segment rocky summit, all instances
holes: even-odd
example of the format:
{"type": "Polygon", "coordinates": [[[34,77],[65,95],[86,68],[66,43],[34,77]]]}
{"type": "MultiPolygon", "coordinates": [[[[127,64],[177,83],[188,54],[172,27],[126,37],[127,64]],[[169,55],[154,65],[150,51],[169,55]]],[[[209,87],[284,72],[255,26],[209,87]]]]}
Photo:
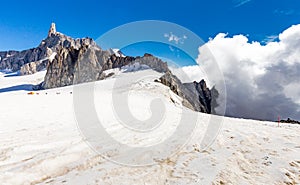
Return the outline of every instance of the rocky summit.
{"type": "Polygon", "coordinates": [[[147,53],[142,56],[134,57],[130,56],[126,56],[120,51],[111,49],[109,50],[104,50],[100,47],[90,38],[74,39],[56,31],[56,25],[52,23],[48,32],[47,38],[43,40],[38,47],[22,51],[10,51],[0,52],[0,69],[4,69],[14,71],[19,71],[21,75],[27,75],[35,73],[42,70],[47,70],[46,74],[42,83],[34,87],[34,90],[47,89],[100,80],[106,78],[104,71],[109,69],[118,68],[137,63],[147,66],[156,71],[164,74],[159,80],[159,82],[169,87],[174,93],[183,98],[183,105],[193,110],[206,113],[213,113],[213,105],[217,105],[215,99],[217,96],[217,92],[214,88],[212,92],[206,85],[205,81],[189,83],[182,83],[176,76],[172,74],[168,67],[167,63],[156,57],[147,53]]]}

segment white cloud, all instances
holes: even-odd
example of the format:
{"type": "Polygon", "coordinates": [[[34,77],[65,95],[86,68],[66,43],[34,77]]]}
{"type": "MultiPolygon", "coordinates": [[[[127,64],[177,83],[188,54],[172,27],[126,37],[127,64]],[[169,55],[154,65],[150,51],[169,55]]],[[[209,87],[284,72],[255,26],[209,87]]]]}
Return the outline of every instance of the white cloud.
{"type": "Polygon", "coordinates": [[[171,32],[170,33],[166,33],[165,32],[164,37],[168,39],[169,42],[174,42],[176,44],[180,44],[178,43],[183,44],[184,44],[184,39],[185,41],[188,37],[185,35],[184,35],[181,37],[180,37],[176,35],[171,32]]]}
{"type": "Polygon", "coordinates": [[[245,5],[245,4],[250,2],[252,0],[235,0],[231,1],[235,4],[234,6],[235,8],[245,5]]]}
{"type": "Polygon", "coordinates": [[[184,67],[183,70],[194,80],[198,81],[202,78],[208,79],[210,86],[215,84],[218,90],[223,77],[216,71],[216,66],[214,66],[214,61],[218,62],[219,67],[223,73],[227,91],[227,105],[226,114],[230,116],[248,118],[275,120],[279,114],[284,118],[288,117],[300,120],[300,81],[300,25],[295,25],[286,30],[278,36],[278,41],[270,42],[263,46],[258,42],[249,42],[247,37],[242,35],[237,35],[230,37],[223,33],[218,34],[215,38],[199,48],[199,55],[197,59],[199,66],[184,67]],[[200,65],[202,72],[198,70],[200,65]]]}
{"type": "Polygon", "coordinates": [[[268,44],[268,43],[276,41],[279,37],[278,35],[269,35],[271,36],[267,36],[262,42],[266,44],[268,44]]]}

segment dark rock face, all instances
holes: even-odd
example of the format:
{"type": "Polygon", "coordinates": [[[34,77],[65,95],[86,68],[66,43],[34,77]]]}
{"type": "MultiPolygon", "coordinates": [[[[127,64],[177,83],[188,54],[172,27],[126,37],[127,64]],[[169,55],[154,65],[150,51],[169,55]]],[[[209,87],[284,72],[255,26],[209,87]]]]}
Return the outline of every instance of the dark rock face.
{"type": "Polygon", "coordinates": [[[187,83],[183,85],[193,93],[193,97],[197,97],[198,99],[197,103],[195,108],[199,111],[207,113],[211,113],[211,102],[212,100],[211,91],[207,88],[206,83],[203,79],[199,82],[194,81],[193,83],[187,83]]]}
{"type": "Polygon", "coordinates": [[[0,70],[9,69],[15,72],[16,71],[20,70],[23,65],[28,63],[33,62],[39,61],[47,57],[43,50],[39,48],[33,48],[35,49],[31,49],[22,51],[14,51],[0,52],[0,70]]]}
{"type": "Polygon", "coordinates": [[[210,113],[214,112],[214,107],[218,105],[216,103],[214,99],[214,104],[212,104],[213,97],[211,92],[215,92],[213,94],[217,95],[217,91],[213,88],[214,90],[212,91],[207,88],[205,80],[201,80],[198,84],[198,82],[188,83],[183,83],[174,75],[169,71],[168,72],[167,72],[160,78],[160,82],[165,85],[169,87],[174,93],[183,98],[183,105],[191,109],[199,112],[210,113]]]}
{"type": "Polygon", "coordinates": [[[98,48],[93,47],[88,44],[84,44],[77,48],[73,46],[69,47],[65,47],[58,50],[57,54],[53,60],[48,63],[47,68],[47,72],[44,81],[43,88],[46,89],[59,87],[88,82],[99,80],[102,69],[103,61],[107,61],[109,57],[109,53],[98,48]]]}
{"type": "Polygon", "coordinates": [[[106,70],[114,68],[121,68],[123,66],[131,64],[135,59],[136,58],[128,56],[124,57],[119,57],[114,54],[110,56],[108,60],[104,61],[103,65],[102,68],[103,66],[103,71],[106,70]]]}
{"type": "Polygon", "coordinates": [[[287,120],[280,120],[281,123],[285,123],[296,124],[300,124],[300,121],[290,119],[289,117],[287,120]]]}
{"type": "Polygon", "coordinates": [[[165,72],[169,71],[167,63],[162,61],[162,60],[158,58],[153,56],[153,55],[145,53],[143,57],[137,57],[134,62],[146,65],[153,69],[154,70],[161,73],[165,73],[165,72]]]}

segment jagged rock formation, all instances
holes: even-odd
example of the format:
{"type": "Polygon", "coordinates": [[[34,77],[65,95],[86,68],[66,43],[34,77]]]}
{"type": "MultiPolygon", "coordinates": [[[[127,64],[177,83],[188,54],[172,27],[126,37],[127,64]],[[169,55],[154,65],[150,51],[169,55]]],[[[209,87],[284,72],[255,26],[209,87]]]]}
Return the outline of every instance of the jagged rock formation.
{"type": "Polygon", "coordinates": [[[195,81],[192,83],[183,83],[174,75],[169,71],[168,71],[159,79],[161,83],[169,87],[174,93],[183,98],[183,105],[193,110],[206,113],[214,113],[214,109],[217,105],[215,99],[213,105],[212,102],[213,98],[212,94],[214,94],[216,99],[218,95],[218,93],[215,89],[209,90],[209,88],[207,88],[206,83],[203,79],[199,83],[195,81]]]}
{"type": "Polygon", "coordinates": [[[78,48],[72,45],[58,49],[57,54],[53,60],[48,63],[46,76],[45,76],[43,88],[47,89],[52,88],[59,87],[81,83],[94,81],[99,80],[102,70],[102,66],[105,60],[106,62],[110,56],[108,52],[96,47],[92,44],[83,42],[78,48]]]}
{"type": "Polygon", "coordinates": [[[32,74],[38,71],[45,69],[49,61],[49,59],[53,59],[58,50],[66,47],[70,47],[79,48],[83,44],[89,44],[95,46],[93,47],[98,47],[94,41],[90,38],[78,39],[74,39],[58,32],[56,32],[56,28],[54,23],[52,23],[48,33],[48,37],[42,41],[38,47],[22,51],[8,51],[0,52],[0,70],[8,69],[13,71],[19,71],[20,69],[20,74],[23,75],[32,74]]]}

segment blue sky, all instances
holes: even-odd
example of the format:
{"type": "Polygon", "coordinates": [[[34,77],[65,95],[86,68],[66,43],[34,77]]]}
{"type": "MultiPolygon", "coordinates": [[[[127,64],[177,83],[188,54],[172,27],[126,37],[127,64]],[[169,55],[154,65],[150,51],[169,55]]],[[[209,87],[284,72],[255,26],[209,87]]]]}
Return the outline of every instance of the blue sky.
{"type": "Polygon", "coordinates": [[[229,35],[242,34],[247,35],[250,40],[262,41],[270,36],[278,34],[292,25],[300,23],[300,0],[206,0],[164,1],[160,0],[146,1],[83,1],[76,1],[72,0],[59,1],[55,0],[49,1],[18,1],[12,0],[1,2],[0,21],[0,50],[21,50],[37,46],[43,38],[45,38],[51,22],[55,22],[57,26],[57,30],[75,38],[88,36],[96,39],[104,33],[116,27],[129,22],[143,20],[160,20],[169,21],[183,26],[197,34],[205,41],[221,32],[228,33],[229,35]]]}

